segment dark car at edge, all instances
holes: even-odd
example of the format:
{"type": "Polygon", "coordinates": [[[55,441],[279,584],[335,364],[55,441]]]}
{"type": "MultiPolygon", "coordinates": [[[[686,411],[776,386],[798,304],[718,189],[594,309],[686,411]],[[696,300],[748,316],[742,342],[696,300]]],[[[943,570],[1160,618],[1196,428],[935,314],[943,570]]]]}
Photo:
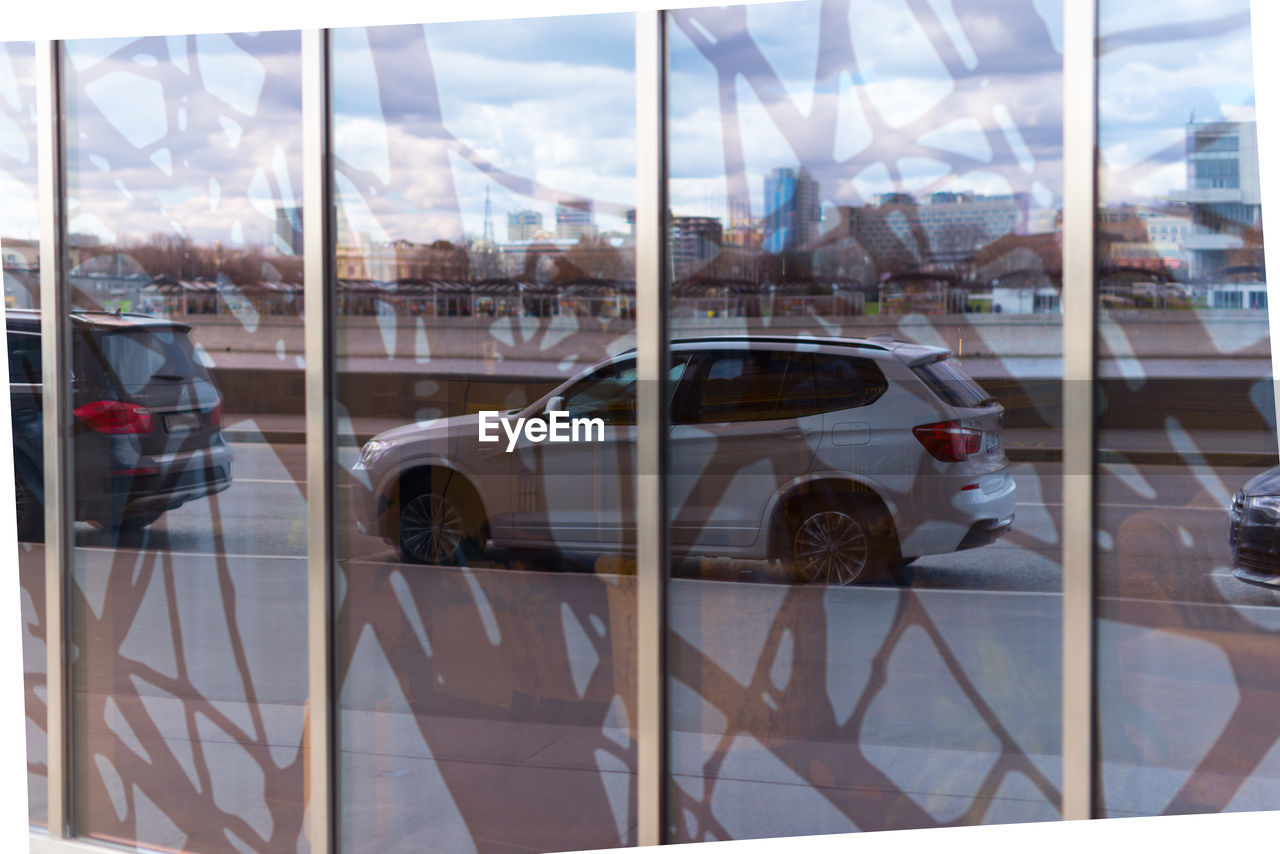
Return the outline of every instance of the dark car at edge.
{"type": "MultiPolygon", "coordinates": [[[[187,325],[142,314],[77,311],[70,314],[72,439],[70,446],[75,519],[114,529],[140,528],[152,523],[167,511],[230,487],[233,454],[221,434],[222,398],[208,370],[196,356],[187,325]]],[[[44,510],[43,437],[40,312],[10,308],[6,313],[18,531],[20,541],[42,540],[44,510]]]]}

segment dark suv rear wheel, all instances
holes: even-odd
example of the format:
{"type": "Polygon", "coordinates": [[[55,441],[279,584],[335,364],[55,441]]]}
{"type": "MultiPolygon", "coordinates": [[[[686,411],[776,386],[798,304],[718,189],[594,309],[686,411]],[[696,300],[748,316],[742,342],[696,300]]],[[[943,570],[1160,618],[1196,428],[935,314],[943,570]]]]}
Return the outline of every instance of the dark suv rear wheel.
{"type": "Polygon", "coordinates": [[[806,497],[797,502],[789,515],[787,546],[789,563],[793,577],[799,582],[846,585],[882,579],[893,562],[892,523],[882,508],[867,498],[850,494],[806,497]]]}

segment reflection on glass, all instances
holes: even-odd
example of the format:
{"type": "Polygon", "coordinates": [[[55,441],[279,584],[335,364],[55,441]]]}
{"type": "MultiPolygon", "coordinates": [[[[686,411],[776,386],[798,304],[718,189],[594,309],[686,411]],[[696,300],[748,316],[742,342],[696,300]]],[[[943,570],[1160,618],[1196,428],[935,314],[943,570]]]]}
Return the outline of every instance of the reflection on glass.
{"type": "MultiPolygon", "coordinates": [[[[305,513],[303,465],[300,203],[300,58],[296,32],[66,42],[64,64],[67,110],[70,311],[73,498],[75,520],[71,610],[74,815],[77,832],[99,840],[169,849],[294,852],[305,842],[302,738],[305,716],[305,513]]],[[[38,312],[20,319],[22,334],[38,337],[38,312]]]]}
{"type": "Polygon", "coordinates": [[[344,851],[563,850],[635,843],[634,642],[635,301],[633,16],[619,15],[336,31],[333,36],[337,207],[340,610],[337,621],[340,838],[344,851]]]}
{"type": "Polygon", "coordinates": [[[1002,7],[999,29],[970,8],[861,0],[673,12],[670,97],[671,351],[690,359],[673,390],[666,480],[671,515],[669,837],[686,841],[1053,819],[1059,815],[1060,532],[1061,200],[1060,20],[1030,3],[1002,7]]]}
{"type": "Polygon", "coordinates": [[[1280,766],[1274,726],[1277,578],[1273,474],[1277,452],[1253,88],[1249,12],[1247,2],[1160,4],[1103,2],[1100,6],[1100,182],[1097,285],[1099,393],[1097,559],[1099,581],[1097,675],[1100,734],[1099,810],[1107,816],[1273,809],[1280,766]]]}
{"type": "Polygon", "coordinates": [[[15,501],[19,545],[17,554],[22,596],[23,647],[27,722],[28,799],[30,821],[35,825],[47,824],[46,721],[44,704],[46,677],[43,630],[44,613],[43,494],[43,429],[40,335],[17,328],[20,314],[9,309],[28,309],[39,306],[39,277],[35,103],[34,46],[29,43],[0,44],[0,247],[6,316],[12,436],[14,445],[15,501]]]}

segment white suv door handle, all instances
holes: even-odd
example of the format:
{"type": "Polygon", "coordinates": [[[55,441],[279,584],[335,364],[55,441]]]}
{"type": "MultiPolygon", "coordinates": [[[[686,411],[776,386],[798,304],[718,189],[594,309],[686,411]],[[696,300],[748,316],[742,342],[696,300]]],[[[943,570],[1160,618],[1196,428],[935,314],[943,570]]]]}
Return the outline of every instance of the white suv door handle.
{"type": "Polygon", "coordinates": [[[780,431],[774,434],[774,438],[791,439],[796,439],[805,438],[813,432],[813,428],[809,427],[798,427],[780,431]]]}

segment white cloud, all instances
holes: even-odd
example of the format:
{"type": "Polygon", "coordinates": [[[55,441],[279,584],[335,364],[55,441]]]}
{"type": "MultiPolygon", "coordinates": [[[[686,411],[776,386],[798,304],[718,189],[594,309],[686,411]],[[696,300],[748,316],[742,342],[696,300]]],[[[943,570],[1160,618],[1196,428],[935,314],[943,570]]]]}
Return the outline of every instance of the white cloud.
{"type": "MultiPolygon", "coordinates": [[[[0,152],[21,164],[29,163],[31,153],[29,143],[23,131],[7,114],[0,112],[0,152]]],[[[1,74],[4,69],[0,69],[1,74]]]]}
{"type": "Polygon", "coordinates": [[[955,49],[966,67],[971,70],[977,66],[978,59],[961,23],[957,17],[951,0],[929,0],[930,5],[955,49]]]}
{"type": "Polygon", "coordinates": [[[796,44],[817,45],[819,37],[823,7],[818,3],[748,5],[744,10],[749,31],[755,33],[787,32],[788,40],[760,38],[755,42],[768,63],[778,76],[782,86],[800,114],[808,116],[813,107],[817,61],[816,50],[795,50],[796,44]]]}
{"type": "Polygon", "coordinates": [[[33,233],[34,229],[38,228],[38,205],[32,189],[0,169],[0,235],[11,236],[26,236],[33,233]]]}
{"type": "MultiPolygon", "coordinates": [[[[1159,26],[1165,26],[1203,21],[1234,14],[1249,12],[1249,0],[1216,0],[1212,4],[1201,0],[1162,0],[1159,4],[1159,26]]],[[[1122,2],[1105,2],[1098,5],[1098,25],[1100,34],[1105,36],[1131,30],[1145,29],[1153,25],[1152,15],[1153,7],[1144,3],[1122,2]]],[[[1189,28],[1188,32],[1194,39],[1196,30],[1189,28]]]]}
{"type": "Polygon", "coordinates": [[[65,52],[73,67],[78,72],[82,72],[101,62],[120,49],[136,40],[134,37],[123,38],[75,39],[64,42],[65,52]]]}
{"type": "Polygon", "coordinates": [[[1109,190],[1122,191],[1124,200],[1133,200],[1137,198],[1167,198],[1173,190],[1180,190],[1186,188],[1186,165],[1182,162],[1169,164],[1153,171],[1134,182],[1126,188],[1108,188],[1104,179],[1100,194],[1109,201],[1115,201],[1110,196],[1109,190]]]}
{"type": "Polygon", "coordinates": [[[932,131],[923,134],[919,139],[921,144],[939,150],[957,154],[983,162],[990,162],[994,154],[986,137],[986,133],[980,123],[973,116],[965,116],[951,121],[932,131]]]}
{"type": "Polygon", "coordinates": [[[256,57],[240,48],[228,35],[222,34],[196,35],[197,52],[200,58],[200,67],[206,90],[217,98],[245,115],[252,115],[256,113],[266,79],[267,70],[256,57]]]}
{"type": "Polygon", "coordinates": [[[20,85],[16,75],[16,69],[10,58],[8,45],[0,43],[0,96],[15,112],[19,109],[21,104],[18,92],[20,85]]]}
{"type": "Polygon", "coordinates": [[[143,148],[163,138],[168,131],[164,88],[160,82],[135,72],[114,71],[90,81],[83,88],[84,93],[114,128],[135,148],[143,148]]]}
{"type": "Polygon", "coordinates": [[[82,214],[71,219],[68,223],[68,234],[84,234],[96,236],[102,243],[114,243],[116,239],[115,233],[111,230],[95,214],[82,214]]]}
{"type": "Polygon", "coordinates": [[[850,6],[850,23],[853,48],[869,98],[882,118],[892,127],[901,127],[924,116],[953,90],[955,83],[905,0],[870,0],[850,6]]]}
{"type": "Polygon", "coordinates": [[[334,123],[334,150],[337,157],[355,169],[371,172],[384,183],[389,183],[391,179],[386,127],[383,122],[360,116],[339,116],[334,123]]]}

